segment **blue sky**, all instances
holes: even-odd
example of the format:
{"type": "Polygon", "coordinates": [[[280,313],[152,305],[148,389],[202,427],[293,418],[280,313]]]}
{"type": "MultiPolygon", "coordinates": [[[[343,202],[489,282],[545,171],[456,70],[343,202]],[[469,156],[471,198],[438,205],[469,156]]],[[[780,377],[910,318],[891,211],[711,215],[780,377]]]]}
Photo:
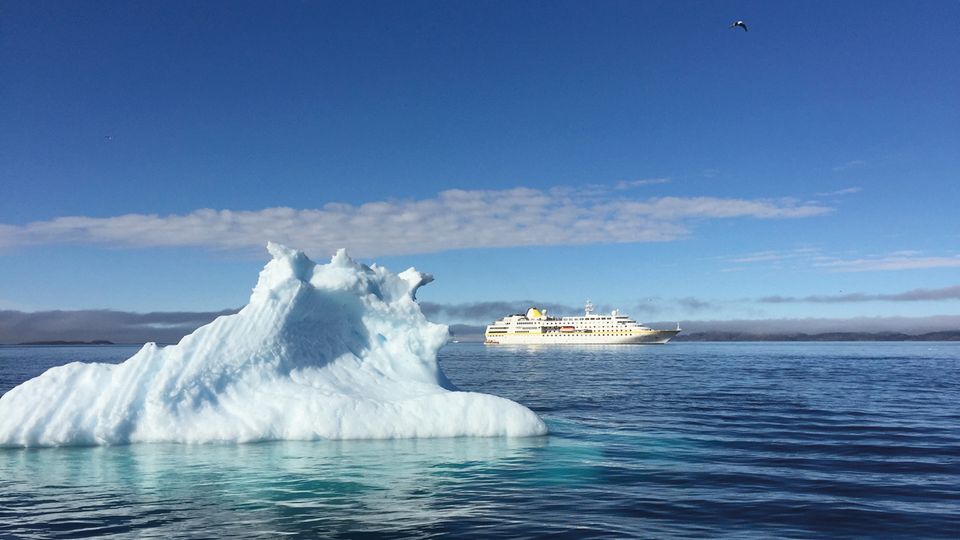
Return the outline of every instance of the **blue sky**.
{"type": "Polygon", "coordinates": [[[138,311],[211,311],[243,305],[266,257],[266,239],[289,243],[320,260],[342,245],[360,258],[400,270],[413,265],[438,277],[420,298],[445,305],[532,299],[578,307],[585,299],[629,310],[646,320],[960,315],[960,74],[957,2],[466,2],[0,2],[0,310],[107,309],[138,311]],[[746,20],[750,32],[727,28],[736,18],[746,20]]]}

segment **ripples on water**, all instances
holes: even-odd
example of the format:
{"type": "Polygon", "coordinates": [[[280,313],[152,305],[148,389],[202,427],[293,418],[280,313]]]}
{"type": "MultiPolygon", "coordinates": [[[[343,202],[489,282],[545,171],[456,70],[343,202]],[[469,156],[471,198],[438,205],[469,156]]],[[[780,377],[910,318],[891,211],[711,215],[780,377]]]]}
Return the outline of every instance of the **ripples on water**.
{"type": "MultiPolygon", "coordinates": [[[[311,537],[382,536],[534,537],[557,534],[573,537],[849,537],[956,538],[960,519],[960,343],[724,344],[675,343],[660,347],[511,348],[458,343],[440,351],[444,371],[463,389],[494,393],[527,404],[547,420],[552,435],[527,439],[451,439],[408,441],[283,442],[239,445],[137,445],[104,448],[0,449],[0,536],[70,537],[115,534],[162,537],[299,535],[311,537]]],[[[127,348],[18,348],[0,347],[0,392],[51,366],[73,360],[122,361],[136,350],[127,348]]]]}

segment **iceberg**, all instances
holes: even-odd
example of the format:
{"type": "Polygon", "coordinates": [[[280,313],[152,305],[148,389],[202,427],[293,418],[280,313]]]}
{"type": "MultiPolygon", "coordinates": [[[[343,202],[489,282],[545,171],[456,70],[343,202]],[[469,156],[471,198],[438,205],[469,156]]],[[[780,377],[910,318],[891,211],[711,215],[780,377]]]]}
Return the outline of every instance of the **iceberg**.
{"type": "Polygon", "coordinates": [[[248,303],[238,314],[223,316],[183,338],[178,344],[162,347],[150,342],[121,364],[73,363],[56,367],[0,396],[0,446],[112,445],[139,442],[242,442],[272,440],[373,439],[476,436],[530,436],[546,434],[546,425],[533,411],[511,400],[487,394],[459,391],[441,371],[436,354],[448,337],[447,327],[427,321],[415,299],[416,290],[434,278],[412,268],[397,274],[375,264],[370,266],[355,262],[340,249],[327,264],[317,264],[301,252],[272,242],[267,245],[273,259],[264,266],[248,303]]]}

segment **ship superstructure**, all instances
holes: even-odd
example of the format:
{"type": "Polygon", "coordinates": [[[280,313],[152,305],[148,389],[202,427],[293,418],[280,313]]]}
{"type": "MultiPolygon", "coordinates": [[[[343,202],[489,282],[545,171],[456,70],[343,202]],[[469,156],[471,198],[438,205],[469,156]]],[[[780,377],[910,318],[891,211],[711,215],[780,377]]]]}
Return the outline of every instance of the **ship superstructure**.
{"type": "Polygon", "coordinates": [[[659,330],[648,327],[615,310],[609,315],[595,314],[593,305],[588,301],[585,307],[583,316],[573,317],[550,317],[547,311],[532,307],[524,314],[513,314],[504,317],[487,326],[485,333],[485,342],[491,344],[665,344],[681,331],[679,324],[676,329],[659,330]]]}

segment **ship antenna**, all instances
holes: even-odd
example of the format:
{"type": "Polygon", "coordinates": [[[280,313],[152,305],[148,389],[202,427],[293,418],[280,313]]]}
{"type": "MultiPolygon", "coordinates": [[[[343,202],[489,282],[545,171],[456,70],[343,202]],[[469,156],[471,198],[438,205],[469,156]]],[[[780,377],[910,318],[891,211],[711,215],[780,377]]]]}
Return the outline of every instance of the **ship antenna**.
{"type": "Polygon", "coordinates": [[[585,306],[584,311],[585,309],[585,315],[589,316],[593,313],[594,309],[592,302],[588,299],[585,306]]]}

